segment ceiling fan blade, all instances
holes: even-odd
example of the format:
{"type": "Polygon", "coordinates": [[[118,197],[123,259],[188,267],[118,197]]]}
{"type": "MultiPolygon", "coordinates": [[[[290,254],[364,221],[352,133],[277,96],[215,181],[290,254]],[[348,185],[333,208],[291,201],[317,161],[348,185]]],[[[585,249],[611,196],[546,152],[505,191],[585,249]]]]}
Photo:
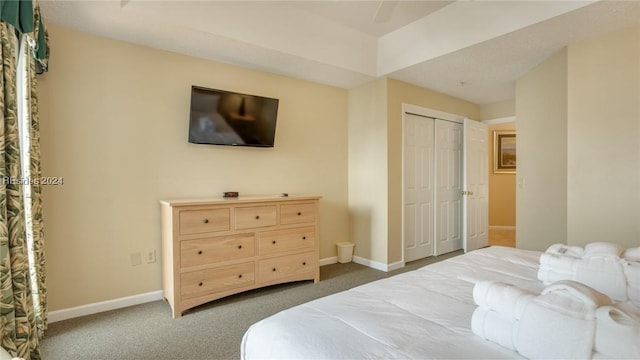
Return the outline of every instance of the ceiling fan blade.
{"type": "Polygon", "coordinates": [[[381,0],[379,6],[373,19],[373,23],[379,23],[384,22],[389,20],[395,8],[399,1],[397,0],[381,0]]]}

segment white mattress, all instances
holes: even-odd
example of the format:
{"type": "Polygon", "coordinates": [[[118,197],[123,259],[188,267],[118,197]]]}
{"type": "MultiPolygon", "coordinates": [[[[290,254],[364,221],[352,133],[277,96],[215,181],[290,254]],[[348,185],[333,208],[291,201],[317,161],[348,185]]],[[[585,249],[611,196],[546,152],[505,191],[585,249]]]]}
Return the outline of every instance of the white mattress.
{"type": "Polygon", "coordinates": [[[490,247],[445,260],[422,268],[370,283],[285,310],[251,326],[245,334],[241,346],[242,359],[334,359],[399,358],[403,359],[518,358],[518,354],[493,343],[484,340],[473,334],[470,327],[472,314],[476,307],[472,294],[474,283],[483,280],[504,281],[539,294],[544,286],[537,279],[540,252],[501,247],[490,247]]]}

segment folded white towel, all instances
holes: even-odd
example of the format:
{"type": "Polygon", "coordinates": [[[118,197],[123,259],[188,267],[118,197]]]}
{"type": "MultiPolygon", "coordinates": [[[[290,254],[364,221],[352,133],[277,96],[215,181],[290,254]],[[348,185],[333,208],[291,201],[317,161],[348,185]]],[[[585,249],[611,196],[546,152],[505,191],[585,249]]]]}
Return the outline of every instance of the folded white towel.
{"type": "Polygon", "coordinates": [[[594,242],[586,245],[584,249],[584,253],[582,257],[585,258],[595,256],[610,256],[619,257],[622,253],[623,249],[617,244],[605,242],[594,242]]]}
{"type": "Polygon", "coordinates": [[[473,291],[473,297],[476,304],[480,306],[497,312],[508,319],[519,319],[527,303],[532,300],[535,295],[519,288],[514,285],[500,282],[485,281],[481,281],[475,284],[473,291]]]}
{"type": "Polygon", "coordinates": [[[548,254],[570,256],[578,258],[582,257],[584,253],[584,248],[577,246],[570,246],[563,244],[553,244],[544,252],[548,254]]]}
{"type": "Polygon", "coordinates": [[[602,257],[590,257],[581,259],[575,263],[575,271],[573,280],[583,283],[607,295],[611,298],[618,301],[628,301],[627,286],[627,279],[623,267],[623,261],[616,257],[608,256],[602,257]]]}
{"type": "Polygon", "coordinates": [[[570,256],[559,255],[543,253],[540,257],[540,267],[548,267],[561,272],[572,272],[574,268],[574,263],[581,259],[570,256]]]}
{"type": "Polygon", "coordinates": [[[515,346],[518,352],[525,357],[532,358],[558,359],[563,358],[588,358],[592,356],[595,332],[595,307],[590,303],[595,300],[588,296],[577,296],[573,293],[582,294],[582,289],[568,290],[573,288],[573,284],[567,282],[563,289],[558,286],[548,292],[533,299],[528,305],[520,322],[515,342],[515,346]]]}
{"type": "Polygon", "coordinates": [[[544,285],[549,285],[555,282],[563,280],[570,280],[574,278],[574,274],[573,271],[569,272],[560,272],[550,268],[546,267],[540,267],[537,274],[538,280],[542,281],[544,285]]]}
{"type": "Polygon", "coordinates": [[[613,304],[611,298],[595,289],[575,281],[565,280],[563,281],[559,281],[545,288],[541,293],[541,295],[552,294],[550,293],[558,292],[562,293],[562,295],[570,297],[580,302],[596,308],[613,304]]]}
{"type": "Polygon", "coordinates": [[[614,358],[635,359],[640,359],[640,322],[631,315],[620,308],[613,306],[604,306],[597,309],[596,313],[597,321],[595,340],[595,351],[614,358]]]}
{"type": "Polygon", "coordinates": [[[640,262],[640,247],[637,247],[633,248],[629,248],[624,251],[621,257],[622,257],[628,260],[640,262]]]}
{"type": "Polygon", "coordinates": [[[496,312],[482,307],[479,307],[474,310],[472,317],[472,332],[482,338],[496,343],[504,347],[515,351],[514,338],[519,324],[517,320],[512,319],[508,319],[496,312]]]}
{"type": "MultiPolygon", "coordinates": [[[[613,308],[611,299],[606,295],[586,285],[570,280],[557,282],[545,288],[538,297],[513,285],[499,282],[481,281],[474,286],[473,294],[474,300],[479,306],[473,313],[471,327],[473,332],[484,339],[489,340],[529,358],[591,358],[595,354],[599,356],[624,356],[638,358],[634,352],[640,343],[634,336],[639,336],[640,332],[635,332],[610,322],[599,331],[608,333],[601,336],[599,347],[595,349],[596,335],[596,309],[604,307],[613,308]],[[624,342],[632,338],[636,345],[625,347],[624,342]],[[618,326],[610,332],[618,335],[624,330],[621,336],[608,335],[612,326],[618,326]],[[624,349],[611,350],[616,346],[624,349]]],[[[640,321],[640,308],[629,302],[615,308],[628,315],[632,321],[640,321]]],[[[611,310],[598,316],[617,318],[611,310]]]]}
{"type": "Polygon", "coordinates": [[[540,257],[540,265],[538,271],[538,280],[542,281],[546,285],[561,280],[571,280],[575,271],[575,265],[576,261],[580,261],[580,259],[571,256],[543,253],[540,257]]]}
{"type": "Polygon", "coordinates": [[[622,265],[623,269],[627,282],[627,295],[629,300],[638,303],[640,306],[640,262],[630,261],[624,261],[622,265]]]}
{"type": "Polygon", "coordinates": [[[614,306],[620,309],[630,316],[634,318],[635,320],[640,322],[640,304],[629,301],[627,302],[622,302],[616,303],[612,306],[614,306]]]}
{"type": "Polygon", "coordinates": [[[622,261],[622,267],[624,272],[628,283],[640,286],[640,262],[630,261],[622,261]]]}

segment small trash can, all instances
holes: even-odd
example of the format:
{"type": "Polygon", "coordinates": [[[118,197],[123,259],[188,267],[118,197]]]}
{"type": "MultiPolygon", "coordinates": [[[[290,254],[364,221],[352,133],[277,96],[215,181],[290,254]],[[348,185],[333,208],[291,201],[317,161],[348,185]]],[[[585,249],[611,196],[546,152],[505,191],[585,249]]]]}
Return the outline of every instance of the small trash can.
{"type": "Polygon", "coordinates": [[[341,263],[348,263],[352,261],[354,244],[350,242],[339,242],[338,244],[337,242],[338,262],[341,263]]]}

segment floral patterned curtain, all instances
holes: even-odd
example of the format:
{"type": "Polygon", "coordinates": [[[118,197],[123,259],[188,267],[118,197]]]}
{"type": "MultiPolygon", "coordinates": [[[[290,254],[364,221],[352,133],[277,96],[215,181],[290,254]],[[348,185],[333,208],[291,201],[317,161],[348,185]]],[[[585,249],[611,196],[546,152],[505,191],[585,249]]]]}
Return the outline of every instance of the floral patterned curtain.
{"type": "MultiPolygon", "coordinates": [[[[47,55],[48,51],[48,36],[42,25],[39,7],[35,7],[34,22],[41,25],[35,27],[33,32],[23,41],[24,57],[26,64],[25,69],[27,73],[25,91],[25,96],[27,101],[26,124],[29,131],[29,175],[31,179],[42,179],[40,160],[40,145],[37,82],[36,74],[40,74],[48,69],[47,55]]],[[[29,247],[31,271],[31,279],[35,285],[32,290],[37,288],[34,300],[34,310],[38,333],[38,337],[42,338],[47,322],[46,294],[43,220],[42,215],[42,182],[30,182],[30,212],[29,217],[31,224],[29,231],[31,239],[31,246],[29,247]]]]}
{"type": "Polygon", "coordinates": [[[0,345],[11,354],[26,359],[40,359],[39,341],[46,327],[46,293],[44,267],[44,254],[41,189],[38,181],[26,181],[21,166],[21,156],[26,151],[30,157],[27,166],[30,179],[40,179],[39,123],[35,75],[37,70],[46,70],[46,59],[36,60],[38,52],[49,55],[46,45],[46,32],[43,28],[37,3],[29,1],[10,1],[0,0],[0,57],[2,61],[0,65],[0,334],[0,345]],[[28,135],[28,149],[21,148],[21,136],[19,122],[25,118],[28,135]],[[23,73],[18,75],[18,52],[25,52],[23,73]],[[24,99],[17,96],[17,84],[19,79],[25,80],[22,84],[24,99]],[[29,199],[24,198],[23,186],[30,186],[29,199]],[[19,113],[20,103],[24,100],[26,107],[19,113]],[[10,12],[19,8],[22,13],[17,15],[10,12]],[[29,214],[29,222],[24,214],[29,214]],[[30,204],[27,209],[24,204],[30,204]]]}

